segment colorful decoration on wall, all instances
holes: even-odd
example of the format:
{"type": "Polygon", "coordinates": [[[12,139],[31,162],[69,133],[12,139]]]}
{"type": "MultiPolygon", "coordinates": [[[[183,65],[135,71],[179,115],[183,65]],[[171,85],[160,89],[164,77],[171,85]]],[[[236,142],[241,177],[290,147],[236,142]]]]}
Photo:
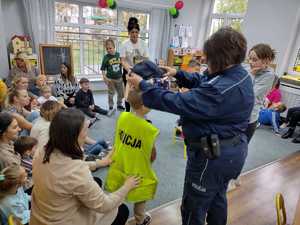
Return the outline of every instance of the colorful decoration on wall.
{"type": "Polygon", "coordinates": [[[183,1],[177,1],[175,4],[175,8],[178,10],[182,9],[184,6],[184,5],[183,1]]]}
{"type": "Polygon", "coordinates": [[[181,1],[177,1],[175,4],[175,7],[173,7],[169,8],[169,12],[170,14],[173,18],[177,18],[179,15],[179,10],[181,10],[184,6],[184,2],[180,0],[181,1]]]}
{"type": "Polygon", "coordinates": [[[116,0],[99,0],[98,2],[98,6],[101,8],[105,8],[109,7],[111,9],[116,9],[117,5],[116,0]]]}

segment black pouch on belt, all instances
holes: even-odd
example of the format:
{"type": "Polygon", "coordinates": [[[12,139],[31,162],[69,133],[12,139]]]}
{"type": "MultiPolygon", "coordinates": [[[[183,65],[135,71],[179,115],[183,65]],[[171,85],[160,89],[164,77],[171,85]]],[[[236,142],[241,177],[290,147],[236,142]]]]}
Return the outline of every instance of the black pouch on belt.
{"type": "Polygon", "coordinates": [[[192,150],[197,151],[201,151],[201,153],[205,158],[210,159],[217,159],[220,155],[220,144],[218,136],[216,134],[212,134],[212,135],[206,137],[202,137],[201,136],[200,141],[194,142],[196,141],[189,142],[189,145],[192,150]]]}

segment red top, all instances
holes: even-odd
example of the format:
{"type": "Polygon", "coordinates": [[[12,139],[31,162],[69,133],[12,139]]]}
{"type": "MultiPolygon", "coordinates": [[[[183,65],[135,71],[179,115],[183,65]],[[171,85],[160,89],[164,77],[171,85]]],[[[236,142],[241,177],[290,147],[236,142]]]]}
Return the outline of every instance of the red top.
{"type": "Polygon", "coordinates": [[[270,105],[274,103],[277,103],[281,101],[281,93],[280,89],[277,89],[276,88],[272,89],[267,95],[266,98],[270,101],[270,105]]]}

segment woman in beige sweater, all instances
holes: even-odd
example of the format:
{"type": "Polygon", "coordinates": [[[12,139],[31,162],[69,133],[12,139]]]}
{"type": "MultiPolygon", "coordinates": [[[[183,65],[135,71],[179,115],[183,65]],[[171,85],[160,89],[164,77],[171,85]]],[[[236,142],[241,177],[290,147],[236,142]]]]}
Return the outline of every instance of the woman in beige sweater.
{"type": "Polygon", "coordinates": [[[35,184],[32,195],[32,207],[30,225],[125,225],[128,217],[128,209],[122,203],[127,193],[138,185],[139,179],[135,177],[129,177],[121,188],[117,191],[108,195],[103,192],[103,191],[94,180],[87,164],[82,160],[83,154],[81,146],[84,144],[88,128],[88,123],[81,112],[75,109],[64,109],[57,113],[51,123],[49,133],[50,137],[44,154],[38,154],[33,163],[33,179],[35,184]]]}

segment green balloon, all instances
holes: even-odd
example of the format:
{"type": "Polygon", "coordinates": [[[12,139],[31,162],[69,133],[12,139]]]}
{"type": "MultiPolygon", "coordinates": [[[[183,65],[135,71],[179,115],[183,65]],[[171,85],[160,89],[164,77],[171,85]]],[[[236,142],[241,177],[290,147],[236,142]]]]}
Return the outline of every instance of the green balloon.
{"type": "Polygon", "coordinates": [[[178,9],[175,15],[173,15],[173,18],[178,18],[179,14],[179,10],[178,9]]]}
{"type": "Polygon", "coordinates": [[[170,8],[169,7],[169,12],[171,16],[172,16],[176,15],[177,11],[178,10],[174,7],[170,8]]]}
{"type": "Polygon", "coordinates": [[[107,0],[107,3],[109,7],[112,7],[115,2],[114,0],[107,0]]]}
{"type": "Polygon", "coordinates": [[[109,7],[111,8],[109,9],[116,9],[117,5],[118,4],[114,1],[113,5],[109,7]]]}

